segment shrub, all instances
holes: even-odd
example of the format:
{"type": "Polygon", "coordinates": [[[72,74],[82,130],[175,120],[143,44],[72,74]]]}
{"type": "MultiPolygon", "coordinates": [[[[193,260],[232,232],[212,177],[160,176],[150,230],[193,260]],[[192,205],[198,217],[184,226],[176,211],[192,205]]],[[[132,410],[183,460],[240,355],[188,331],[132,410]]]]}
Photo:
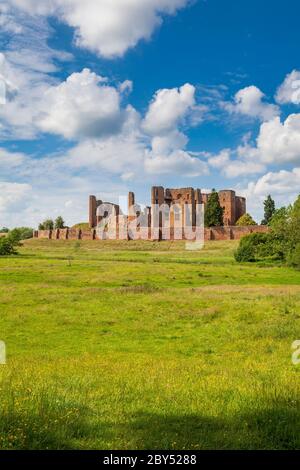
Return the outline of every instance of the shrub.
{"type": "Polygon", "coordinates": [[[240,244],[238,248],[234,254],[236,261],[241,262],[252,262],[257,261],[262,256],[263,250],[264,247],[266,251],[266,246],[269,240],[269,236],[265,233],[254,233],[241,238],[240,244]]]}
{"type": "Polygon", "coordinates": [[[254,247],[250,244],[252,243],[248,243],[241,247],[241,246],[235,251],[234,256],[236,261],[239,262],[254,262],[255,260],[255,252],[254,247]]]}
{"type": "MultiPolygon", "coordinates": [[[[16,228],[16,229],[11,230],[6,237],[0,238],[0,256],[14,255],[18,253],[16,249],[17,247],[21,246],[21,243],[20,243],[23,238],[24,234],[24,229],[20,228],[20,229],[16,228]]],[[[32,230],[31,232],[31,237],[32,235],[32,230]]]]}
{"type": "Polygon", "coordinates": [[[8,235],[10,237],[18,240],[19,241],[29,239],[33,237],[33,229],[28,227],[19,227],[10,231],[8,235]]]}
{"type": "Polygon", "coordinates": [[[9,231],[10,230],[6,227],[4,227],[0,229],[0,233],[8,233],[9,231]]]}
{"type": "Polygon", "coordinates": [[[251,216],[251,215],[247,213],[240,217],[236,223],[237,226],[252,226],[257,225],[257,224],[251,216]]]}
{"type": "Polygon", "coordinates": [[[290,252],[287,258],[288,265],[297,269],[300,269],[300,243],[298,243],[293,251],[290,252]]]}
{"type": "Polygon", "coordinates": [[[270,230],[268,234],[253,234],[242,238],[238,249],[235,254],[235,259],[240,262],[245,261],[255,261],[263,259],[281,260],[296,268],[300,266],[300,202],[300,195],[293,205],[286,208],[284,207],[274,212],[269,222],[270,230]]]}
{"type": "Polygon", "coordinates": [[[16,245],[14,244],[12,240],[11,240],[7,237],[2,237],[4,238],[0,238],[0,256],[7,256],[17,254],[17,252],[15,248],[16,245]]]}

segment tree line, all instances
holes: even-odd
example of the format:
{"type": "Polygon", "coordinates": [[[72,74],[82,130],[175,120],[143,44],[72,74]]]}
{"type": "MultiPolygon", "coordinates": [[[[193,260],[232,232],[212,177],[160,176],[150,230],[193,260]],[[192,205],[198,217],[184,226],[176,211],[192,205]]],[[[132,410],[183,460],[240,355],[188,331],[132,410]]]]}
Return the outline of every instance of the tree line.
{"type": "Polygon", "coordinates": [[[43,222],[39,224],[38,229],[41,230],[45,230],[64,229],[65,227],[65,223],[62,217],[60,216],[58,216],[54,221],[51,219],[47,219],[43,222]]]}
{"type": "MultiPolygon", "coordinates": [[[[16,249],[22,245],[21,241],[33,238],[33,228],[25,227],[21,227],[15,228],[11,230],[4,226],[0,231],[0,235],[5,235],[0,237],[0,256],[14,255],[18,253],[16,249]]],[[[48,219],[39,225],[39,230],[46,230],[61,229],[65,227],[65,223],[62,217],[58,216],[55,221],[48,219]]]]}

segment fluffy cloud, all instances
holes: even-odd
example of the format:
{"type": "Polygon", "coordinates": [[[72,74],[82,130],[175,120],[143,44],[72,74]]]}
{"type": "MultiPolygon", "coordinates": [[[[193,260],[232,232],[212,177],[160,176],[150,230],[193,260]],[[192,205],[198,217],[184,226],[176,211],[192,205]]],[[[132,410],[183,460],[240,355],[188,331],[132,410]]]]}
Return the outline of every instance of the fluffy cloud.
{"type": "Polygon", "coordinates": [[[223,149],[219,154],[211,156],[212,155],[208,154],[208,162],[211,167],[218,169],[222,169],[229,163],[231,155],[231,150],[229,149],[223,149]]]}
{"type": "Polygon", "coordinates": [[[23,209],[23,203],[24,199],[32,189],[31,185],[27,184],[23,184],[8,182],[0,182],[0,213],[5,211],[12,210],[18,210],[23,209]]]}
{"type": "Polygon", "coordinates": [[[260,163],[258,163],[251,161],[231,160],[226,166],[223,171],[223,174],[228,178],[235,178],[243,176],[247,176],[261,173],[265,170],[265,166],[260,163]]]}
{"type": "MultiPolygon", "coordinates": [[[[0,67],[2,62],[2,75],[5,79],[6,99],[0,109],[0,131],[4,134],[10,134],[25,138],[34,138],[39,131],[60,135],[68,139],[78,139],[86,137],[97,137],[114,134],[120,131],[124,121],[127,117],[127,110],[120,107],[123,94],[127,94],[131,87],[131,82],[127,81],[121,84],[118,89],[109,85],[106,79],[86,69],[79,73],[73,73],[63,83],[53,84],[46,79],[36,77],[36,72],[31,73],[29,77],[25,74],[17,74],[19,82],[15,81],[13,86],[12,78],[19,68],[0,55],[0,67]]],[[[1,82],[1,66],[0,68],[0,84],[1,82]]]]}
{"type": "Polygon", "coordinates": [[[279,117],[261,125],[260,132],[257,141],[257,147],[260,155],[261,161],[268,164],[275,163],[279,164],[295,162],[300,162],[300,114],[292,114],[282,123],[279,117]]]}
{"type": "MultiPolygon", "coordinates": [[[[206,163],[194,156],[185,149],[188,143],[188,137],[180,131],[180,126],[185,123],[188,118],[192,118],[195,112],[197,116],[196,122],[198,122],[199,110],[200,106],[196,104],[195,93],[195,87],[189,84],[186,84],[179,88],[167,89],[160,90],[154,95],[142,124],[142,131],[151,137],[151,149],[145,152],[146,157],[144,164],[144,169],[147,174],[153,174],[162,175],[171,174],[184,175],[188,177],[193,177],[208,174],[208,167],[206,163]]],[[[191,119],[191,125],[194,124],[191,119]]]]}
{"type": "Polygon", "coordinates": [[[276,96],[276,101],[280,104],[286,104],[291,103],[296,104],[300,104],[300,71],[294,70],[289,74],[287,75],[284,81],[277,91],[276,96]]]}
{"type": "Polygon", "coordinates": [[[134,178],[146,178],[150,175],[178,175],[192,177],[207,174],[208,170],[207,164],[184,150],[187,140],[186,136],[178,131],[174,131],[164,136],[158,136],[150,140],[143,133],[138,126],[139,122],[139,116],[132,110],[133,115],[131,120],[127,121],[121,134],[100,139],[89,139],[81,142],[69,152],[66,161],[67,165],[72,168],[102,168],[106,173],[120,176],[123,181],[128,181],[134,178]]]}
{"type": "Polygon", "coordinates": [[[20,166],[24,161],[26,157],[23,153],[14,152],[10,152],[3,148],[0,148],[0,168],[3,172],[4,169],[10,169],[10,170],[15,167],[20,166]]]}
{"type": "Polygon", "coordinates": [[[247,198],[247,210],[259,221],[263,218],[263,203],[266,197],[271,193],[275,201],[278,208],[293,203],[299,194],[300,168],[297,167],[290,171],[282,170],[278,172],[268,172],[257,180],[249,182],[246,188],[243,188],[239,186],[235,188],[239,193],[247,198]]]}
{"type": "Polygon", "coordinates": [[[278,172],[270,172],[261,177],[256,183],[251,183],[249,187],[254,194],[264,196],[270,193],[278,195],[284,195],[290,194],[294,195],[300,192],[299,182],[300,180],[300,168],[294,168],[292,171],[282,170],[278,172]]]}
{"type": "MultiPolygon", "coordinates": [[[[58,15],[75,28],[79,43],[108,56],[121,55],[141,38],[148,37],[145,33],[145,24],[152,25],[149,30],[150,36],[154,24],[159,22],[160,14],[165,13],[171,14],[187,4],[188,0],[131,0],[101,1],[53,0],[36,2],[28,0],[6,0],[4,9],[1,5],[2,23],[6,25],[6,31],[13,31],[17,34],[11,36],[5,56],[1,56],[1,77],[7,93],[5,106],[0,107],[0,131],[3,137],[36,138],[40,132],[59,135],[69,140],[79,141],[59,163],[54,159],[46,159],[50,173],[53,166],[64,164],[66,168],[76,169],[101,168],[108,174],[118,175],[125,181],[138,175],[157,174],[161,171],[189,176],[206,172],[208,166],[186,150],[188,138],[180,129],[183,124],[195,125],[202,121],[204,107],[196,103],[194,86],[186,84],[179,88],[159,90],[153,98],[142,123],[139,113],[130,105],[124,106],[122,100],[132,89],[133,84],[128,80],[116,86],[111,86],[108,80],[86,69],[79,73],[74,73],[60,83],[53,73],[58,71],[57,60],[69,60],[68,54],[51,49],[47,44],[52,31],[46,20],[47,15],[58,15]],[[136,27],[139,31],[138,38],[128,42],[128,37],[134,35],[136,27]],[[20,29],[14,28],[19,23],[20,29]],[[127,28],[129,19],[131,27],[127,28]]],[[[23,176],[36,174],[36,165],[28,163],[23,170],[23,176]]]]}
{"type": "Polygon", "coordinates": [[[7,121],[11,129],[18,131],[21,127],[27,137],[34,137],[40,132],[60,135],[69,140],[77,140],[78,144],[66,156],[66,164],[72,168],[98,167],[109,173],[118,175],[125,180],[139,174],[160,173],[159,167],[161,163],[161,171],[189,176],[198,175],[207,172],[207,166],[185,150],[188,140],[187,136],[181,132],[180,128],[193,113],[199,114],[199,107],[195,98],[195,87],[187,83],[179,88],[159,90],[150,103],[143,121],[138,112],[130,105],[122,106],[123,95],[131,91],[133,82],[127,81],[116,87],[110,86],[107,79],[95,74],[86,68],[82,72],[70,75],[64,82],[56,84],[38,81],[30,92],[28,102],[18,85],[16,94],[4,107],[2,111],[2,119],[7,121]]]}
{"type": "Polygon", "coordinates": [[[204,162],[199,159],[192,156],[187,152],[183,150],[176,150],[166,155],[157,155],[153,153],[149,154],[145,161],[145,169],[147,174],[166,175],[184,175],[188,177],[195,177],[208,174],[208,168],[205,162],[204,162]]]}
{"type": "Polygon", "coordinates": [[[230,150],[226,149],[216,156],[208,155],[208,163],[214,168],[220,169],[226,177],[235,177],[261,173],[265,171],[267,165],[273,165],[271,164],[281,165],[293,163],[300,163],[300,114],[290,114],[284,122],[281,122],[280,118],[276,117],[269,121],[261,124],[259,133],[255,146],[245,143],[234,150],[230,150]]]}
{"type": "MultiPolygon", "coordinates": [[[[9,34],[6,38],[7,43],[5,53],[0,53],[0,86],[4,94],[0,108],[0,131],[1,137],[22,139],[34,138],[36,134],[36,128],[34,121],[40,109],[42,98],[49,87],[55,85],[57,81],[52,74],[58,70],[57,61],[65,61],[71,58],[70,54],[55,50],[48,46],[47,41],[51,33],[51,29],[43,18],[32,19],[21,15],[15,15],[21,26],[14,34],[9,34]]],[[[7,32],[7,15],[3,17],[0,9],[0,17],[7,32]]]]}
{"type": "Polygon", "coordinates": [[[212,167],[221,171],[222,174],[227,178],[234,178],[262,173],[265,169],[265,165],[258,161],[258,150],[252,147],[246,143],[240,146],[236,150],[226,149],[222,150],[218,155],[208,155],[208,164],[212,167]]]}
{"type": "Polygon", "coordinates": [[[105,82],[108,80],[93,73],[89,69],[85,69],[80,73],[75,73],[68,77],[66,81],[54,87],[49,88],[45,94],[43,99],[41,115],[37,116],[37,125],[42,131],[61,135],[68,139],[86,137],[99,137],[103,135],[109,135],[119,132],[121,127],[124,116],[120,108],[120,94],[114,87],[108,86],[105,82]]]}
{"type": "Polygon", "coordinates": [[[261,90],[255,86],[250,86],[243,89],[239,90],[236,94],[234,98],[234,103],[224,103],[223,105],[226,110],[231,113],[236,113],[255,118],[257,118],[263,121],[267,121],[279,115],[280,111],[278,106],[272,104],[266,103],[263,100],[265,96],[261,90]]]}
{"type": "Polygon", "coordinates": [[[187,115],[195,105],[195,87],[189,84],[186,84],[179,88],[167,89],[158,90],[155,95],[143,122],[143,127],[146,132],[152,135],[162,135],[171,131],[178,126],[178,125],[187,115]]]}
{"type": "Polygon", "coordinates": [[[207,174],[208,170],[207,164],[189,153],[185,148],[188,142],[188,137],[179,130],[180,125],[195,105],[195,88],[188,84],[179,88],[159,90],[151,101],[143,121],[133,107],[127,107],[126,116],[122,128],[118,134],[106,136],[98,135],[97,138],[85,140],[70,151],[67,160],[71,167],[77,167],[92,166],[104,169],[107,172],[118,175],[125,181],[141,175],[178,174],[190,177],[207,174]]]}
{"type": "Polygon", "coordinates": [[[187,136],[182,133],[176,129],[164,135],[160,135],[153,137],[151,142],[152,150],[155,155],[164,154],[168,154],[175,150],[181,149],[186,147],[188,140],[187,136]]]}
{"type": "Polygon", "coordinates": [[[104,139],[90,139],[80,143],[70,151],[67,157],[67,163],[72,168],[92,168],[101,169],[109,174],[121,176],[132,174],[138,175],[142,171],[145,152],[145,147],[143,143],[138,140],[135,136],[127,136],[124,135],[116,137],[111,137],[104,139]]]}
{"type": "Polygon", "coordinates": [[[150,39],[152,33],[162,22],[162,17],[166,14],[171,15],[187,5],[190,0],[83,0],[6,0],[11,5],[16,6],[29,14],[38,15],[53,15],[75,29],[75,41],[78,46],[87,48],[105,57],[110,58],[123,55],[128,49],[134,47],[142,39],[150,39]]]}

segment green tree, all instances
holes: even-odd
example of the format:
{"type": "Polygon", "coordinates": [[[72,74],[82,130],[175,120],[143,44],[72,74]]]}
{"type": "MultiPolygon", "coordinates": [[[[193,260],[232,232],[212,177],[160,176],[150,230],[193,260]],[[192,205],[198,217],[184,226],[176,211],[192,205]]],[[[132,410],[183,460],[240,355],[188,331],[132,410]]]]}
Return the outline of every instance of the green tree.
{"type": "Polygon", "coordinates": [[[20,241],[23,240],[29,239],[33,237],[33,229],[28,227],[17,227],[10,231],[8,235],[9,237],[19,239],[20,241]]]}
{"type": "Polygon", "coordinates": [[[269,239],[269,234],[263,233],[253,233],[241,238],[240,243],[238,248],[234,254],[236,261],[241,262],[254,262],[258,260],[263,254],[263,250],[269,239]]]}
{"type": "Polygon", "coordinates": [[[223,226],[223,215],[224,211],[220,204],[219,197],[218,193],[213,189],[211,194],[209,196],[208,201],[205,208],[205,214],[204,218],[206,227],[219,226],[223,226]]]}
{"type": "Polygon", "coordinates": [[[293,251],[289,253],[287,260],[289,265],[297,269],[300,269],[300,243],[298,243],[293,251]]]}
{"type": "Polygon", "coordinates": [[[276,209],[274,200],[272,199],[271,195],[268,195],[268,196],[264,202],[264,218],[261,223],[263,225],[269,225],[270,222],[274,214],[276,209]]]}
{"type": "Polygon", "coordinates": [[[9,229],[5,227],[4,227],[0,229],[0,233],[8,233],[9,231],[9,229]]]}
{"type": "Polygon", "coordinates": [[[247,213],[240,217],[236,223],[237,226],[250,226],[257,225],[257,224],[254,220],[249,213],[247,213]]]}
{"type": "Polygon", "coordinates": [[[0,256],[7,256],[17,254],[17,252],[15,248],[16,245],[7,237],[3,237],[1,238],[0,239],[0,256]]]}
{"type": "Polygon", "coordinates": [[[55,223],[54,225],[55,229],[63,229],[65,225],[65,223],[62,217],[60,216],[56,218],[55,223]]]}
{"type": "Polygon", "coordinates": [[[46,219],[45,221],[40,224],[39,225],[39,230],[53,230],[54,228],[54,223],[52,219],[46,219]]]}
{"type": "Polygon", "coordinates": [[[16,249],[17,247],[21,246],[21,232],[16,229],[13,230],[12,230],[8,233],[7,237],[4,237],[0,238],[0,256],[16,255],[18,253],[16,249]]]}

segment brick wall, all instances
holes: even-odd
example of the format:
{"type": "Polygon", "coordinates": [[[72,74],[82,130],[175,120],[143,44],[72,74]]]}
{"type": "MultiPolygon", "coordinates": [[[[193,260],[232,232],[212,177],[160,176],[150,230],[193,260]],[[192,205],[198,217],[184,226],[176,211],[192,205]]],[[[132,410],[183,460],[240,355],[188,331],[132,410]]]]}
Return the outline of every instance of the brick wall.
{"type": "MultiPolygon", "coordinates": [[[[222,227],[204,228],[204,237],[206,241],[212,240],[217,241],[234,240],[238,240],[244,236],[253,233],[265,233],[269,230],[267,226],[249,226],[245,227],[233,226],[226,226],[222,227]]],[[[98,240],[96,230],[86,230],[60,229],[62,230],[48,231],[34,231],[34,238],[45,239],[80,240],[78,239],[87,240],[98,240]]],[[[141,235],[141,239],[146,239],[149,232],[149,235],[148,239],[151,240],[150,230],[146,228],[141,235]]],[[[178,239],[178,235],[174,234],[174,229],[170,229],[171,240],[178,239]]],[[[126,239],[121,229],[117,231],[117,237],[120,233],[120,239],[126,239]]]]}

